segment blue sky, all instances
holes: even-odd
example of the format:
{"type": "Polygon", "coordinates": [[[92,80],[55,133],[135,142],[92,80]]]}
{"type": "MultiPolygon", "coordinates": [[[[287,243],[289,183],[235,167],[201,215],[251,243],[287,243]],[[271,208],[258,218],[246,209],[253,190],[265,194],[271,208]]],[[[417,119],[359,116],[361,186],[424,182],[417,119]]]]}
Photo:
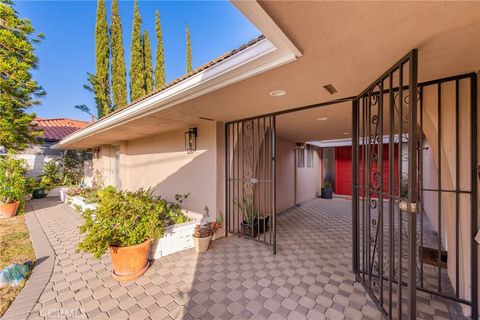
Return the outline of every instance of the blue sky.
{"type": "MultiPolygon", "coordinates": [[[[94,39],[96,8],[97,1],[15,1],[15,7],[21,17],[30,19],[37,32],[45,33],[46,39],[36,47],[39,60],[39,69],[34,71],[34,78],[47,90],[47,96],[41,100],[42,104],[30,109],[40,117],[65,117],[77,119],[89,120],[89,116],[75,109],[74,105],[85,104],[95,110],[92,94],[86,91],[82,86],[87,83],[87,72],[95,73],[95,44],[94,39]]],[[[153,57],[155,53],[156,40],[154,36],[155,30],[155,9],[160,11],[163,31],[167,82],[185,74],[185,22],[189,25],[192,40],[193,64],[195,68],[258,36],[260,32],[234,7],[227,1],[139,1],[139,7],[142,18],[142,29],[148,31],[152,45],[153,57]]],[[[120,14],[122,20],[127,77],[129,68],[133,7],[133,1],[120,1],[120,14]]],[[[111,2],[107,0],[107,17],[110,23],[111,2]]]]}

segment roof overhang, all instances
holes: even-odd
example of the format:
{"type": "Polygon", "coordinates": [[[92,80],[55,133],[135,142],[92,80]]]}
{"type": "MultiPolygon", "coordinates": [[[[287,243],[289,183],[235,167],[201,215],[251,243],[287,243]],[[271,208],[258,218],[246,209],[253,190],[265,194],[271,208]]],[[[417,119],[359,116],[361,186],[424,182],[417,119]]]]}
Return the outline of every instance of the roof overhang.
{"type": "Polygon", "coordinates": [[[248,78],[293,61],[300,57],[301,53],[256,1],[234,1],[233,4],[264,34],[265,38],[228,58],[176,84],[133,105],[100,120],[91,125],[68,136],[61,140],[54,148],[61,149],[70,149],[87,147],[78,143],[87,138],[92,136],[150,115],[157,112],[164,110],[248,78]]]}
{"type": "Polygon", "coordinates": [[[364,2],[309,1],[305,2],[277,1],[240,1],[233,3],[266,37],[194,76],[125,109],[114,113],[92,125],[64,139],[59,145],[62,149],[81,149],[149,137],[175,130],[181,131],[191,127],[200,127],[207,121],[227,122],[307,106],[323,106],[296,114],[277,116],[277,134],[299,141],[318,141],[347,138],[346,132],[351,131],[350,107],[348,102],[326,106],[327,101],[342,101],[346,97],[356,96],[381,74],[413,48],[419,48],[418,77],[420,82],[480,70],[479,50],[480,6],[474,2],[412,2],[408,1],[364,2]],[[322,88],[330,83],[339,91],[333,95],[322,88]],[[280,97],[273,97],[269,94],[278,88],[288,93],[280,97]],[[327,116],[328,121],[316,121],[327,116]]]}

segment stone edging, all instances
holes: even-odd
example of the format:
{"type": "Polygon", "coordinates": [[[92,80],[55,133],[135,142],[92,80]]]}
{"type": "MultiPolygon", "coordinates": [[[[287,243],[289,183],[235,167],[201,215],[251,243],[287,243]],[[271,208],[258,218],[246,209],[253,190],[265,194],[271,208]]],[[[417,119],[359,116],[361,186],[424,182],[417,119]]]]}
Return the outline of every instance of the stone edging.
{"type": "Polygon", "coordinates": [[[36,256],[35,266],[32,273],[25,286],[16,298],[2,318],[2,320],[8,320],[12,319],[19,320],[27,319],[38,300],[51,277],[53,270],[55,258],[54,251],[36,216],[34,208],[30,205],[30,212],[25,214],[25,218],[28,228],[36,256]]]}

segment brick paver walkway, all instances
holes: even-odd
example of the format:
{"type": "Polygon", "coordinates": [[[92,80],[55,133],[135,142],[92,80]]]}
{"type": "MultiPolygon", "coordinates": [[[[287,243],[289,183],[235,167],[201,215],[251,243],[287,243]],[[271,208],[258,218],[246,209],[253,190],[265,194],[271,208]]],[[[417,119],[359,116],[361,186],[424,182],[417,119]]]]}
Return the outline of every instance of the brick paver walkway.
{"type": "MultiPolygon", "coordinates": [[[[41,201],[32,202],[38,219],[55,252],[55,261],[53,273],[29,319],[45,318],[138,319],[292,319],[381,319],[380,314],[361,286],[354,282],[354,276],[351,271],[350,201],[336,199],[328,201],[319,199],[301,207],[296,208],[278,217],[278,252],[276,256],[272,255],[271,248],[259,243],[234,237],[225,238],[215,241],[207,253],[197,254],[191,249],[168,256],[156,261],[143,277],[132,283],[120,284],[111,278],[111,265],[109,257],[105,256],[99,261],[93,259],[90,254],[75,253],[75,245],[81,239],[77,228],[82,219],[72,209],[56,200],[48,198],[41,201]]],[[[419,314],[424,318],[437,319],[449,318],[447,307],[441,305],[437,308],[433,308],[419,314]]]]}

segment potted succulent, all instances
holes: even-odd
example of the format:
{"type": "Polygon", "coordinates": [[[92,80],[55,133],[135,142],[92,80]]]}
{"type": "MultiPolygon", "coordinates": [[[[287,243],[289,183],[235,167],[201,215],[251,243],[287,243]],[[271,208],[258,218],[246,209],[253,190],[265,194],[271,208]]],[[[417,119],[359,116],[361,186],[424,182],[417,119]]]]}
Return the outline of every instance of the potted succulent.
{"type": "Polygon", "coordinates": [[[16,215],[18,211],[22,209],[25,193],[26,193],[27,181],[25,177],[26,169],[26,164],[24,160],[16,159],[10,154],[6,156],[3,156],[0,160],[0,215],[7,217],[12,217],[16,215]]]}
{"type": "Polygon", "coordinates": [[[211,222],[201,225],[199,224],[195,226],[195,229],[193,234],[193,238],[196,252],[206,252],[208,249],[212,238],[216,231],[217,231],[222,227],[221,220],[221,216],[217,215],[217,218],[215,222],[211,222]]]}
{"type": "Polygon", "coordinates": [[[333,188],[331,183],[327,181],[325,181],[321,189],[321,197],[324,199],[332,199],[333,197],[333,188]]]}
{"type": "Polygon", "coordinates": [[[252,195],[248,196],[244,196],[241,204],[236,200],[234,200],[234,205],[242,212],[243,220],[241,224],[242,228],[243,235],[246,236],[255,238],[258,234],[259,230],[258,210],[255,205],[255,197],[252,195]]]}
{"type": "Polygon", "coordinates": [[[165,228],[165,214],[168,209],[165,204],[166,202],[151,195],[150,191],[141,189],[135,192],[117,191],[114,187],[110,186],[98,192],[98,201],[95,209],[88,209],[83,212],[84,223],[80,228],[80,232],[86,234],[84,240],[77,245],[77,250],[92,253],[98,260],[108,249],[111,256],[113,268],[112,276],[119,281],[128,281],[138,278],[149,268],[148,255],[152,240],[162,238],[165,228]]]}

